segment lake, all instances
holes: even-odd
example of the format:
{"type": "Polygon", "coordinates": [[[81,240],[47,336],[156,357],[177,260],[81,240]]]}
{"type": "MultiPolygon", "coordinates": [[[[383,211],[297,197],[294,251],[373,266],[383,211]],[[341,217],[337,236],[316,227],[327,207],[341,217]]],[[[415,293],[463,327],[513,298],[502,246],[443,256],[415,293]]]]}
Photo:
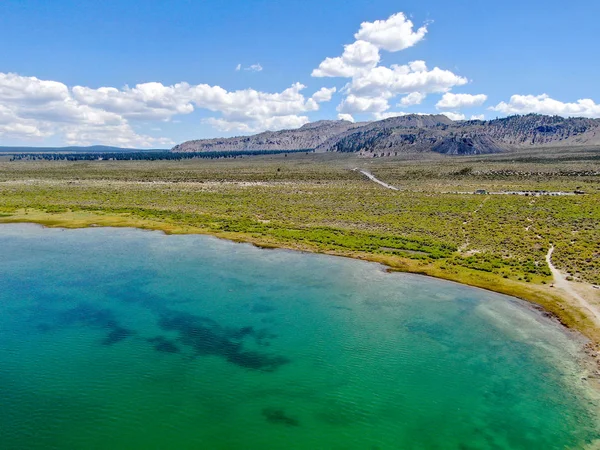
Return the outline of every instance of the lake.
{"type": "Polygon", "coordinates": [[[508,296],[421,276],[386,272],[382,266],[349,259],[281,250],[266,250],[200,235],[168,236],[163,233],[121,228],[49,229],[29,224],[0,225],[0,449],[553,449],[578,448],[599,443],[597,395],[582,378],[583,340],[531,306],[508,296]]]}

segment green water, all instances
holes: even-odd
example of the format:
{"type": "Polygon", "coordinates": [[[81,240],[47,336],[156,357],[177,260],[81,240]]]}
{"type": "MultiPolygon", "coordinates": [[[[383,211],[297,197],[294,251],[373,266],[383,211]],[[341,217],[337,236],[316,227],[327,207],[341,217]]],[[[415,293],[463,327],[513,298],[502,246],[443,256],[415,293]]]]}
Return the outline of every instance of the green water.
{"type": "Polygon", "coordinates": [[[0,236],[0,449],[546,449],[581,448],[598,440],[597,405],[585,381],[581,381],[580,340],[520,301],[488,292],[415,275],[385,273],[381,266],[347,259],[276,250],[265,250],[203,236],[171,236],[131,229],[45,229],[32,225],[1,225],[0,236]]]}

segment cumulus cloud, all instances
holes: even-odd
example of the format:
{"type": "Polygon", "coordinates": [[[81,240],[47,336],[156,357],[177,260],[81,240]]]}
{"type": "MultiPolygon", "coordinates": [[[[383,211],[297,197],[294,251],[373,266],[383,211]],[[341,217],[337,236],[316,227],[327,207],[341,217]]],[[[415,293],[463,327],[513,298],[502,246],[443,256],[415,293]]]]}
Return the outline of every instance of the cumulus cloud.
{"type": "Polygon", "coordinates": [[[248,133],[267,130],[273,130],[292,129],[300,127],[310,121],[307,116],[289,115],[287,116],[278,116],[266,118],[260,122],[248,122],[224,119],[222,118],[208,118],[204,120],[204,122],[223,132],[238,131],[248,133]]]}
{"type": "Polygon", "coordinates": [[[335,87],[331,88],[327,88],[323,87],[318,91],[313,94],[311,98],[318,103],[322,102],[326,102],[330,101],[333,95],[336,91],[335,87]]]}
{"type": "Polygon", "coordinates": [[[413,32],[413,22],[408,20],[402,12],[390,16],[387,20],[377,20],[374,22],[363,22],[360,27],[359,31],[354,35],[355,39],[372,43],[381,49],[393,52],[399,51],[413,46],[424,38],[427,31],[427,26],[425,25],[413,32]]]}
{"type": "Polygon", "coordinates": [[[241,63],[238,63],[235,69],[235,71],[240,71],[242,67],[241,63]]]}
{"type": "Polygon", "coordinates": [[[352,115],[348,114],[347,114],[342,113],[338,114],[338,120],[343,120],[348,121],[354,123],[355,121],[354,117],[352,115]]]}
{"type": "Polygon", "coordinates": [[[48,136],[48,132],[40,128],[37,121],[20,117],[12,110],[6,106],[0,104],[0,137],[26,138],[40,138],[48,136]]]}
{"type": "Polygon", "coordinates": [[[318,110],[320,101],[326,101],[326,96],[323,90],[318,91],[317,99],[313,98],[306,99],[301,92],[306,87],[298,82],[279,93],[267,93],[249,89],[230,92],[218,86],[213,86],[202,84],[190,88],[191,99],[197,107],[221,113],[222,117],[207,122],[220,129],[226,131],[238,130],[245,132],[268,129],[273,130],[292,127],[296,124],[302,125],[308,121],[307,117],[299,114],[318,110]]]}
{"type": "MultiPolygon", "coordinates": [[[[377,112],[373,114],[374,119],[377,120],[382,120],[394,117],[399,117],[408,115],[411,113],[396,111],[388,111],[386,112],[377,112]]],[[[414,113],[418,115],[423,115],[423,113],[414,113]]]]}
{"type": "MultiPolygon", "coordinates": [[[[429,113],[418,112],[414,113],[405,112],[399,111],[385,111],[387,112],[375,113],[373,117],[377,120],[381,120],[390,118],[395,117],[399,117],[409,115],[429,115],[429,113]]],[[[444,115],[452,120],[465,120],[465,116],[463,114],[452,112],[443,112],[442,115],[444,115]]]]}
{"type": "Polygon", "coordinates": [[[402,13],[397,13],[384,20],[362,23],[359,30],[354,36],[356,41],[345,46],[342,55],[337,57],[329,57],[322,61],[312,73],[312,77],[336,77],[351,78],[342,91],[346,96],[338,107],[338,112],[347,114],[364,113],[381,114],[389,109],[389,100],[401,94],[406,94],[400,101],[399,106],[408,106],[420,104],[428,93],[445,93],[454,87],[466,84],[469,80],[450,71],[435,67],[429,71],[425,62],[420,60],[410,62],[403,65],[392,65],[388,67],[380,64],[381,59],[380,50],[396,52],[412,46],[422,40],[427,32],[426,24],[415,31],[413,23],[402,13]]]}
{"type": "Polygon", "coordinates": [[[38,104],[42,104],[54,101],[61,101],[69,98],[69,92],[67,86],[62,83],[53,81],[41,80],[35,77],[23,77],[13,73],[0,73],[0,101],[27,104],[33,105],[38,104]]]}
{"type": "Polygon", "coordinates": [[[437,101],[436,108],[441,109],[458,109],[479,106],[483,104],[487,99],[487,95],[483,94],[472,95],[470,94],[456,94],[448,92],[443,95],[440,101],[437,101]]]}
{"type": "Polygon", "coordinates": [[[445,92],[453,87],[466,84],[468,80],[447,70],[443,70],[437,67],[429,71],[423,61],[414,61],[404,65],[393,65],[389,68],[384,66],[379,66],[355,78],[350,82],[349,91],[358,95],[393,97],[399,94],[408,94],[413,92],[428,93],[445,92]]]}
{"type": "Polygon", "coordinates": [[[418,92],[413,92],[403,97],[398,104],[398,106],[411,106],[421,104],[424,99],[426,98],[426,94],[418,92]]]}
{"type": "Polygon", "coordinates": [[[444,115],[454,121],[465,120],[466,118],[467,117],[463,114],[456,112],[443,112],[440,114],[444,115]]]}
{"type": "Polygon", "coordinates": [[[338,108],[339,112],[351,113],[364,112],[382,112],[389,109],[389,99],[401,94],[416,94],[405,98],[400,101],[401,106],[407,106],[411,102],[421,102],[427,93],[444,92],[455,86],[467,83],[467,79],[456,75],[449,71],[436,68],[429,71],[423,61],[414,61],[405,65],[392,65],[391,68],[380,66],[374,68],[367,73],[354,77],[345,90],[347,96],[342,101],[338,108]]]}
{"type": "Polygon", "coordinates": [[[76,85],[72,90],[73,98],[81,104],[113,112],[129,118],[166,120],[177,114],[190,114],[194,109],[186,92],[191,88],[187,83],[182,83],[171,86],[165,86],[160,83],[153,82],[136,85],[133,89],[126,86],[123,90],[112,87],[102,87],[95,89],[76,85]]]}
{"type": "Polygon", "coordinates": [[[532,95],[513,95],[508,103],[502,102],[489,109],[507,114],[520,114],[535,113],[551,115],[558,115],[566,117],[584,117],[595,118],[600,117],[600,104],[596,104],[592,99],[580,99],[573,103],[566,103],[553,99],[546,94],[536,96],[532,95]]]}
{"type": "Polygon", "coordinates": [[[168,121],[177,115],[190,114],[196,109],[204,109],[221,114],[205,121],[219,130],[249,132],[299,127],[309,121],[306,113],[318,110],[320,103],[330,101],[337,88],[322,88],[308,98],[303,95],[304,85],[297,83],[280,92],[270,93],[249,89],[229,91],[221,87],[204,84],[192,85],[184,82],[166,86],[158,82],[144,83],[120,89],[113,87],[90,88],[83,86],[68,87],[62,83],[17,75],[0,73],[0,136],[30,139],[59,135],[69,144],[80,144],[101,143],[114,145],[147,147],[173,144],[170,140],[141,134],[135,131],[135,123],[141,121],[168,121]]]}
{"type": "Polygon", "coordinates": [[[4,137],[16,137],[20,139],[32,139],[48,137],[58,134],[62,135],[68,144],[86,144],[97,141],[95,137],[101,138],[98,142],[127,146],[150,146],[166,143],[165,139],[156,138],[136,133],[124,117],[116,113],[97,108],[78,102],[67,86],[59,82],[11,74],[0,73],[0,134],[4,137]]]}
{"type": "Polygon", "coordinates": [[[329,57],[320,63],[319,67],[312,72],[312,77],[351,77],[359,72],[375,67],[378,63],[380,59],[379,50],[376,46],[368,42],[360,40],[345,46],[342,56],[333,58],[329,57]]]}
{"type": "Polygon", "coordinates": [[[484,114],[480,114],[478,115],[472,115],[470,118],[470,120],[485,120],[485,116],[484,114]]]}
{"type": "Polygon", "coordinates": [[[366,113],[364,112],[377,113],[382,112],[388,109],[389,105],[387,99],[380,97],[363,97],[352,94],[350,94],[337,106],[337,111],[341,113],[351,114],[354,113],[366,113]]]}

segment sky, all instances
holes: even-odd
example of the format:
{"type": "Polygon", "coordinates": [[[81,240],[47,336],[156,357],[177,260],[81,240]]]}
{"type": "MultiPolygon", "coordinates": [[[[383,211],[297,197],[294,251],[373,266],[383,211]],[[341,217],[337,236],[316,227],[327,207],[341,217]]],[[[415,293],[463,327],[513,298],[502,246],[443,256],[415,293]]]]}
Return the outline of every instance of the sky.
{"type": "Polygon", "coordinates": [[[360,121],[376,120],[403,114],[445,114],[453,120],[490,119],[515,114],[537,113],[600,118],[600,35],[597,30],[600,2],[596,0],[563,1],[551,0],[458,1],[396,0],[104,0],[1,0],[0,9],[0,145],[47,146],[100,144],[144,148],[168,148],[185,140],[251,134],[267,130],[294,128],[321,119],[360,121]]]}

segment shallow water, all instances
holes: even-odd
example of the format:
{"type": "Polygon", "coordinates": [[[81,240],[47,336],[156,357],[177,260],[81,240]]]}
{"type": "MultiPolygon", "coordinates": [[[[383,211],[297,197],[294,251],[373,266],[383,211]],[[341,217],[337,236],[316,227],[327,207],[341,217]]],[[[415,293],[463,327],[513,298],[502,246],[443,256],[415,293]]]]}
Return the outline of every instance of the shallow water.
{"type": "Polygon", "coordinates": [[[443,281],[407,274],[388,274],[378,265],[347,259],[277,250],[264,250],[203,236],[166,236],[160,233],[129,229],[46,229],[33,225],[1,225],[0,236],[0,449],[164,449],[168,448],[253,449],[432,449],[525,449],[580,448],[598,439],[597,404],[580,374],[581,341],[527,305],[512,298],[443,281]]]}

